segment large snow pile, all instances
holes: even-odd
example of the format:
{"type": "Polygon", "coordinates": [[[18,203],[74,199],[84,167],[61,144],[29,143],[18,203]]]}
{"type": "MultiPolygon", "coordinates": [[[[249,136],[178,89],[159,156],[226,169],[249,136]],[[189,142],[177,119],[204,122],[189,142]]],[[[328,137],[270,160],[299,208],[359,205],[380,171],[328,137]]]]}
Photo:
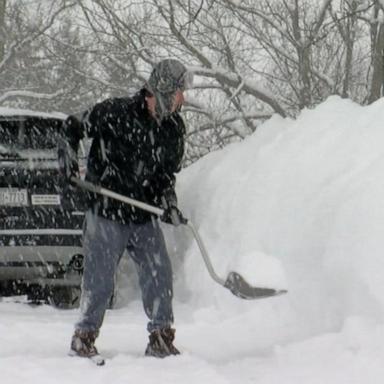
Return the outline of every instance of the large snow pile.
{"type": "Polygon", "coordinates": [[[226,318],[249,312],[249,327],[265,332],[265,324],[272,328],[277,341],[292,337],[303,337],[330,330],[338,330],[351,316],[367,316],[382,319],[384,302],[384,99],[366,108],[347,100],[331,97],[315,109],[303,111],[297,120],[283,119],[276,116],[264,124],[248,139],[211,154],[184,171],[179,178],[179,194],[183,210],[195,223],[204,239],[215,269],[224,278],[229,270],[236,270],[252,280],[252,284],[288,289],[289,293],[282,297],[243,303],[226,290],[213,282],[206,271],[196,246],[191,241],[182,269],[182,281],[186,283],[193,303],[198,307],[214,305],[226,318]]]}

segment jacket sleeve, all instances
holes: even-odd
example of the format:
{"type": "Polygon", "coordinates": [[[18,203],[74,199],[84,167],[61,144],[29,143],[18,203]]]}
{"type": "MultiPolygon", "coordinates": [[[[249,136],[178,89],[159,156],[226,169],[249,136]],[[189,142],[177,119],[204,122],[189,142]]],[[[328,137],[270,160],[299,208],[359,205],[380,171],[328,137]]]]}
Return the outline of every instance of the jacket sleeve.
{"type": "Polygon", "coordinates": [[[80,140],[82,140],[85,136],[91,138],[97,137],[103,126],[102,116],[107,116],[106,109],[109,103],[105,102],[102,102],[84,112],[81,118],[71,115],[64,122],[62,134],[60,135],[59,148],[63,148],[67,147],[72,153],[77,154],[79,147],[80,140]]]}
{"type": "Polygon", "coordinates": [[[172,146],[172,153],[168,156],[167,160],[164,164],[161,174],[159,178],[159,189],[161,197],[161,206],[166,209],[169,206],[177,206],[177,197],[175,189],[176,181],[176,175],[181,169],[182,161],[184,153],[184,142],[185,126],[183,121],[180,117],[178,124],[178,135],[177,140],[172,146]]]}
{"type": "Polygon", "coordinates": [[[95,138],[102,135],[102,131],[103,127],[107,125],[108,121],[105,120],[109,117],[108,110],[108,105],[110,104],[109,99],[105,101],[97,104],[93,107],[84,112],[82,120],[85,135],[89,138],[95,138]]]}
{"type": "Polygon", "coordinates": [[[176,179],[174,175],[173,174],[166,177],[162,178],[162,183],[161,187],[162,191],[160,199],[160,203],[161,207],[165,209],[169,207],[177,207],[178,202],[176,193],[175,188],[176,179]]]}

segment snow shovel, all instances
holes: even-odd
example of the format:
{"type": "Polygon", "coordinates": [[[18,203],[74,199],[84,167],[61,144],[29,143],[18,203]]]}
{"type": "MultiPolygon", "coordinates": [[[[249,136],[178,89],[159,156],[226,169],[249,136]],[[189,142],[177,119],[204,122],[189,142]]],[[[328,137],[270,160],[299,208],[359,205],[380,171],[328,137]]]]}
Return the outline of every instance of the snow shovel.
{"type": "MultiPolygon", "coordinates": [[[[257,299],[280,295],[286,293],[286,290],[279,290],[268,288],[254,287],[247,283],[245,279],[237,272],[230,272],[226,279],[219,277],[214,270],[207,251],[201,238],[196,228],[190,220],[185,220],[184,224],[190,229],[197,243],[210,276],[219,284],[228,289],[236,296],[243,299],[257,299]]],[[[122,195],[112,191],[93,184],[89,182],[73,177],[71,177],[71,181],[78,186],[83,189],[115,199],[152,213],[160,217],[164,214],[164,210],[162,209],[148,204],[122,195]]]]}

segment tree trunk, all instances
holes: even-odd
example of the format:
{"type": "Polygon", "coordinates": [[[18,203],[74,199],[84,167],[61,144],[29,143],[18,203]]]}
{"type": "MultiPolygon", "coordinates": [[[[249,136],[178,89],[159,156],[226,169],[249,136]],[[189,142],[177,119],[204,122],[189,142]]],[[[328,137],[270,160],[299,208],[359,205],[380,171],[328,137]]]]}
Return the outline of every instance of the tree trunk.
{"type": "Polygon", "coordinates": [[[0,62],[3,60],[5,52],[5,14],[6,4],[6,0],[0,0],[0,62]]]}
{"type": "Polygon", "coordinates": [[[368,97],[368,104],[371,104],[382,96],[382,91],[384,83],[384,27],[382,23],[378,23],[373,26],[372,41],[372,62],[371,67],[372,71],[372,75],[370,87],[370,91],[368,97]]]}
{"type": "Polygon", "coordinates": [[[310,54],[311,50],[310,47],[301,47],[298,49],[299,63],[299,69],[300,87],[301,85],[300,92],[300,110],[311,105],[311,77],[310,79],[311,63],[310,54]]]}
{"type": "Polygon", "coordinates": [[[302,29],[300,26],[300,22],[299,1],[295,0],[295,4],[292,13],[292,20],[293,34],[295,39],[298,62],[299,91],[299,106],[300,110],[310,105],[311,95],[311,83],[310,74],[311,64],[310,55],[311,49],[305,40],[305,36],[302,35],[302,29]]]}
{"type": "Polygon", "coordinates": [[[342,98],[347,98],[350,96],[349,94],[351,83],[352,66],[354,45],[356,36],[355,31],[357,21],[357,17],[356,10],[358,5],[356,1],[352,1],[351,3],[347,2],[347,7],[346,11],[349,15],[346,20],[345,25],[345,30],[340,25],[340,32],[346,46],[345,69],[345,73],[343,81],[342,94],[342,98]]]}

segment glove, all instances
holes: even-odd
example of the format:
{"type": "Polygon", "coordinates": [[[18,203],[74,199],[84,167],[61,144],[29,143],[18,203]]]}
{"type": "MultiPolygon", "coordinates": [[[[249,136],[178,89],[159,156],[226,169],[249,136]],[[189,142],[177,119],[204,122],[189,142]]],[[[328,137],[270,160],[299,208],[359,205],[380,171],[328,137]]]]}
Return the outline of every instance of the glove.
{"type": "Polygon", "coordinates": [[[169,206],[169,207],[165,209],[163,214],[160,218],[163,222],[177,226],[181,224],[187,224],[188,220],[184,218],[180,210],[175,206],[169,206]]]}
{"type": "Polygon", "coordinates": [[[71,177],[79,177],[79,167],[78,162],[77,155],[73,149],[72,149],[68,143],[61,142],[59,144],[58,153],[59,173],[67,183],[71,184],[71,177]]]}

